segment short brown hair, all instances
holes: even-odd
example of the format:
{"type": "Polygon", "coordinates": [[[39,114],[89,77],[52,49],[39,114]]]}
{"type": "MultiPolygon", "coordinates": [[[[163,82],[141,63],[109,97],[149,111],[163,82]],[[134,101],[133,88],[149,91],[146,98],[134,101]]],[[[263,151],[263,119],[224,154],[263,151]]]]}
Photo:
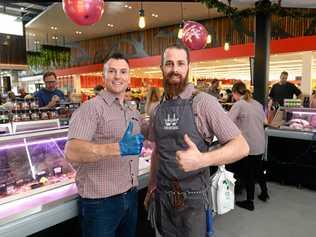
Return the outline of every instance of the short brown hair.
{"type": "Polygon", "coordinates": [[[183,44],[179,43],[174,43],[176,44],[173,44],[164,49],[164,50],[161,56],[161,66],[163,66],[165,52],[169,49],[173,48],[175,49],[184,50],[186,52],[187,58],[187,62],[190,63],[190,52],[188,48],[183,44]]]}
{"type": "Polygon", "coordinates": [[[57,75],[53,72],[51,71],[46,72],[43,76],[43,80],[45,81],[45,78],[50,76],[54,76],[55,78],[56,79],[57,79],[57,75]]]}

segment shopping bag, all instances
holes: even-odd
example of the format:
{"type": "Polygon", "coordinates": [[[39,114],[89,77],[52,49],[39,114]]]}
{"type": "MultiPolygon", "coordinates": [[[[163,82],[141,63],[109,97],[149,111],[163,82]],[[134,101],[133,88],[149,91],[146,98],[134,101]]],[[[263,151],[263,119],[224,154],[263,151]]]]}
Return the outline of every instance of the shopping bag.
{"type": "Polygon", "coordinates": [[[218,167],[218,169],[216,173],[211,177],[211,186],[212,202],[212,206],[213,212],[218,214],[221,215],[226,213],[234,209],[235,196],[234,194],[235,182],[236,180],[233,173],[226,170],[224,165],[218,167]]]}

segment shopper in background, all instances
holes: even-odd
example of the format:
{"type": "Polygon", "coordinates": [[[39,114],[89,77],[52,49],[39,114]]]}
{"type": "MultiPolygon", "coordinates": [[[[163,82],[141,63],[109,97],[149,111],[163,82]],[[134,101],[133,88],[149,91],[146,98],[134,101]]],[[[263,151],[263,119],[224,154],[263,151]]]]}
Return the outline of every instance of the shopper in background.
{"type": "Polygon", "coordinates": [[[44,84],[45,82],[45,87],[40,89],[39,91],[34,94],[38,101],[39,107],[46,107],[51,108],[55,107],[59,105],[60,101],[65,99],[64,93],[61,90],[57,89],[57,77],[55,73],[53,72],[46,72],[43,76],[44,84]]]}
{"type": "Polygon", "coordinates": [[[220,81],[217,79],[213,79],[211,83],[211,86],[209,88],[208,93],[212,95],[218,99],[220,99],[220,91],[219,86],[220,82],[219,84],[220,81]]]}
{"type": "Polygon", "coordinates": [[[145,109],[145,113],[150,116],[155,107],[159,104],[161,95],[159,88],[155,87],[151,87],[148,92],[146,99],[145,109]]]}
{"type": "Polygon", "coordinates": [[[87,101],[78,109],[74,112],[71,119],[65,151],[66,158],[73,163],[77,172],[76,179],[79,196],[79,216],[82,228],[83,236],[90,237],[135,237],[138,207],[137,197],[138,173],[138,156],[142,150],[143,136],[139,134],[140,130],[140,115],[138,111],[124,104],[124,95],[130,81],[128,60],[122,54],[114,54],[104,63],[105,90],[101,91],[99,95],[87,101]]]}
{"type": "Polygon", "coordinates": [[[25,88],[21,87],[23,88],[19,88],[18,93],[19,93],[19,97],[21,98],[25,98],[25,97],[27,94],[25,90],[25,88]]]}
{"type": "Polygon", "coordinates": [[[161,59],[161,69],[163,74],[164,92],[164,99],[156,108],[152,115],[149,136],[149,140],[155,142],[155,147],[151,159],[151,166],[148,190],[144,204],[151,207],[154,203],[155,207],[148,210],[156,209],[156,214],[151,215],[155,220],[159,233],[164,237],[176,236],[189,237],[205,236],[211,233],[209,224],[212,217],[210,203],[208,199],[210,174],[209,167],[233,162],[247,155],[249,149],[247,143],[236,126],[225,113],[215,97],[203,92],[198,93],[192,84],[188,82],[188,74],[190,65],[189,52],[187,48],[182,45],[175,44],[165,49],[161,59]],[[209,147],[206,138],[212,140],[215,135],[223,146],[213,151],[208,152],[209,147]]]}
{"type": "Polygon", "coordinates": [[[124,101],[132,101],[133,100],[132,93],[131,89],[128,87],[125,92],[124,99],[124,101]]]}
{"type": "Polygon", "coordinates": [[[273,119],[275,112],[279,107],[284,105],[284,99],[292,99],[295,94],[297,98],[302,99],[303,99],[303,96],[300,89],[295,86],[294,84],[287,81],[288,76],[288,72],[284,71],[283,71],[280,76],[280,80],[279,82],[274,84],[271,89],[269,95],[268,109],[269,115],[269,122],[273,119]]]}
{"type": "Polygon", "coordinates": [[[7,95],[6,102],[1,106],[8,110],[12,110],[14,106],[14,103],[16,99],[16,97],[14,93],[15,92],[9,91],[7,95]]]}
{"type": "Polygon", "coordinates": [[[263,171],[263,154],[265,150],[265,138],[264,125],[267,123],[262,105],[251,97],[251,93],[243,82],[238,82],[233,85],[232,92],[233,96],[236,101],[228,113],[229,116],[235,123],[241,131],[243,135],[246,139],[250,148],[249,156],[239,161],[242,169],[241,175],[244,183],[246,185],[247,199],[244,201],[239,201],[235,203],[241,207],[250,210],[254,210],[254,206],[255,178],[257,178],[261,189],[261,193],[258,197],[263,201],[266,201],[269,197],[263,171]]]}
{"type": "Polygon", "coordinates": [[[98,85],[94,87],[94,92],[95,96],[99,95],[99,94],[104,88],[104,86],[102,85],[98,85]]]}
{"type": "Polygon", "coordinates": [[[314,89],[310,99],[310,108],[316,108],[316,92],[314,89]]]}

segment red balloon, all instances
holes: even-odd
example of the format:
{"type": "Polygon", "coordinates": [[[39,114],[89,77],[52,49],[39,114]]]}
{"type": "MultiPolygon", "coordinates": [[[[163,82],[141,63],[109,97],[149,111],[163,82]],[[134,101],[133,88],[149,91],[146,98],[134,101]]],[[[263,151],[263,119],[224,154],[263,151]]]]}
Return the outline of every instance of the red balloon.
{"type": "Polygon", "coordinates": [[[196,50],[201,49],[205,47],[207,43],[207,39],[208,33],[204,26],[202,24],[192,21],[186,21],[184,24],[183,31],[183,35],[181,39],[184,44],[189,48],[193,50],[196,50]]]}
{"type": "Polygon", "coordinates": [[[104,1],[102,0],[63,0],[63,9],[67,16],[74,22],[79,25],[91,25],[99,21],[101,18],[103,14],[104,10],[104,1]]]}

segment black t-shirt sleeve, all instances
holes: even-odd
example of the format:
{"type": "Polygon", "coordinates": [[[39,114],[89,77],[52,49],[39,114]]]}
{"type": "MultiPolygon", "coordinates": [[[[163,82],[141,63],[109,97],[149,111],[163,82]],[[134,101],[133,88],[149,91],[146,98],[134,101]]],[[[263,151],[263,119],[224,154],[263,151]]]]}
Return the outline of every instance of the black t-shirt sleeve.
{"type": "Polygon", "coordinates": [[[269,96],[270,98],[274,98],[276,96],[274,94],[276,93],[274,92],[275,88],[274,90],[275,86],[273,85],[270,91],[269,96]]]}
{"type": "Polygon", "coordinates": [[[291,84],[293,92],[296,96],[300,95],[301,94],[301,90],[293,84],[291,84]]]}

